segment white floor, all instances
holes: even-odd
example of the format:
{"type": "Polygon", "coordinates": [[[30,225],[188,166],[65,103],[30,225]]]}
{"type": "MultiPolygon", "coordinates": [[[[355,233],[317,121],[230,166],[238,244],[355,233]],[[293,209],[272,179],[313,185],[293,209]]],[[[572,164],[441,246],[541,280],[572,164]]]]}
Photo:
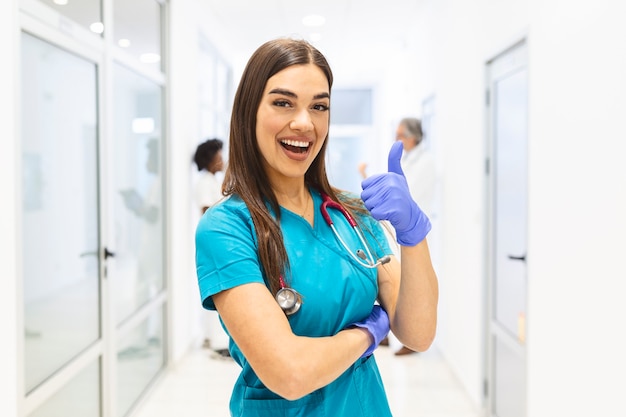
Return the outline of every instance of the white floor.
{"type": "MultiPolygon", "coordinates": [[[[480,417],[483,413],[470,401],[434,345],[428,352],[394,357],[392,347],[379,347],[375,353],[388,395],[394,417],[480,417]]],[[[170,417],[174,416],[195,417],[229,417],[228,404],[232,386],[239,372],[239,366],[230,359],[219,359],[209,350],[200,348],[192,352],[158,382],[148,399],[136,411],[132,417],[170,417]]]]}

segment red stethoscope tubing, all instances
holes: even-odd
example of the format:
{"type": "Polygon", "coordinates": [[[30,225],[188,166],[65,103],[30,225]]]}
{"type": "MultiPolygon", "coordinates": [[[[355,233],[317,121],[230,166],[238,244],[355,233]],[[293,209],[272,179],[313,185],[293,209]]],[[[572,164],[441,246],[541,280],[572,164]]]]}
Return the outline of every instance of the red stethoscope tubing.
{"type": "Polygon", "coordinates": [[[358,263],[367,268],[375,268],[390,261],[389,256],[385,256],[375,261],[375,260],[363,235],[356,221],[342,205],[331,199],[326,193],[321,193],[322,199],[323,200],[320,209],[321,213],[325,221],[329,226],[338,240],[344,248],[358,263]],[[356,251],[356,254],[352,252],[335,228],[334,223],[328,212],[328,208],[338,209],[355,232],[365,250],[365,251],[360,249],[356,251]]]}
{"type": "Polygon", "coordinates": [[[339,210],[346,219],[352,228],[358,227],[357,224],[353,217],[347,212],[343,206],[338,203],[334,201],[326,194],[322,194],[323,201],[320,208],[323,217],[328,225],[330,226],[335,225],[328,212],[328,207],[333,208],[339,210]]]}

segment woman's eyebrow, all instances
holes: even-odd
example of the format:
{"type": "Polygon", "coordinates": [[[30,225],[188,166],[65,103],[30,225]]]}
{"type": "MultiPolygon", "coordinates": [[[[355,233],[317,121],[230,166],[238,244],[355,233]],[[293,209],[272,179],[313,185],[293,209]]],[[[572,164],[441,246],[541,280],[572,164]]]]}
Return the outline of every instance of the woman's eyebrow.
{"type": "Polygon", "coordinates": [[[278,88],[277,88],[270,90],[268,94],[276,94],[288,96],[293,98],[297,98],[297,95],[293,92],[289,90],[278,88]]]}
{"type": "MultiPolygon", "coordinates": [[[[298,98],[297,94],[289,90],[284,89],[280,88],[276,88],[271,90],[268,94],[276,94],[283,95],[294,98],[298,98]]],[[[328,98],[330,97],[329,93],[325,92],[317,94],[312,98],[315,100],[324,98],[328,98]]]]}

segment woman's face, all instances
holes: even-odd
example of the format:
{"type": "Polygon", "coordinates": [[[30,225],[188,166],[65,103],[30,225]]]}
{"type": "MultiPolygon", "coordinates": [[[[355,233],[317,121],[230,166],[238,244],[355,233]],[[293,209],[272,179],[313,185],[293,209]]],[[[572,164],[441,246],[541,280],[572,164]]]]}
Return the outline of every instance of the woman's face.
{"type": "Polygon", "coordinates": [[[223,161],[222,150],[219,150],[214,156],[207,168],[208,171],[214,174],[223,170],[224,165],[223,161]]]}
{"type": "Polygon", "coordinates": [[[291,66],[277,73],[267,81],[257,113],[256,128],[256,136],[263,160],[264,167],[273,185],[289,179],[299,179],[303,177],[320,150],[328,133],[329,127],[329,117],[330,95],[328,80],[320,68],[312,64],[291,66]]]}

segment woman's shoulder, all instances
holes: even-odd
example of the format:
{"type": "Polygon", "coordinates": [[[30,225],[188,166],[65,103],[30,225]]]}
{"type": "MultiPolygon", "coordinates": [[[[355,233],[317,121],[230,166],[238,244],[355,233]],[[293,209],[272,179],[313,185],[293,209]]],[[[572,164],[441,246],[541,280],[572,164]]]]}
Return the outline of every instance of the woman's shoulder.
{"type": "Polygon", "coordinates": [[[198,225],[198,230],[208,230],[225,227],[230,227],[236,223],[251,224],[251,215],[244,201],[238,195],[231,195],[212,206],[203,214],[198,225]]]}
{"type": "Polygon", "coordinates": [[[238,195],[231,195],[224,198],[210,208],[207,212],[213,212],[217,213],[226,212],[249,212],[245,203],[238,195]]]}

